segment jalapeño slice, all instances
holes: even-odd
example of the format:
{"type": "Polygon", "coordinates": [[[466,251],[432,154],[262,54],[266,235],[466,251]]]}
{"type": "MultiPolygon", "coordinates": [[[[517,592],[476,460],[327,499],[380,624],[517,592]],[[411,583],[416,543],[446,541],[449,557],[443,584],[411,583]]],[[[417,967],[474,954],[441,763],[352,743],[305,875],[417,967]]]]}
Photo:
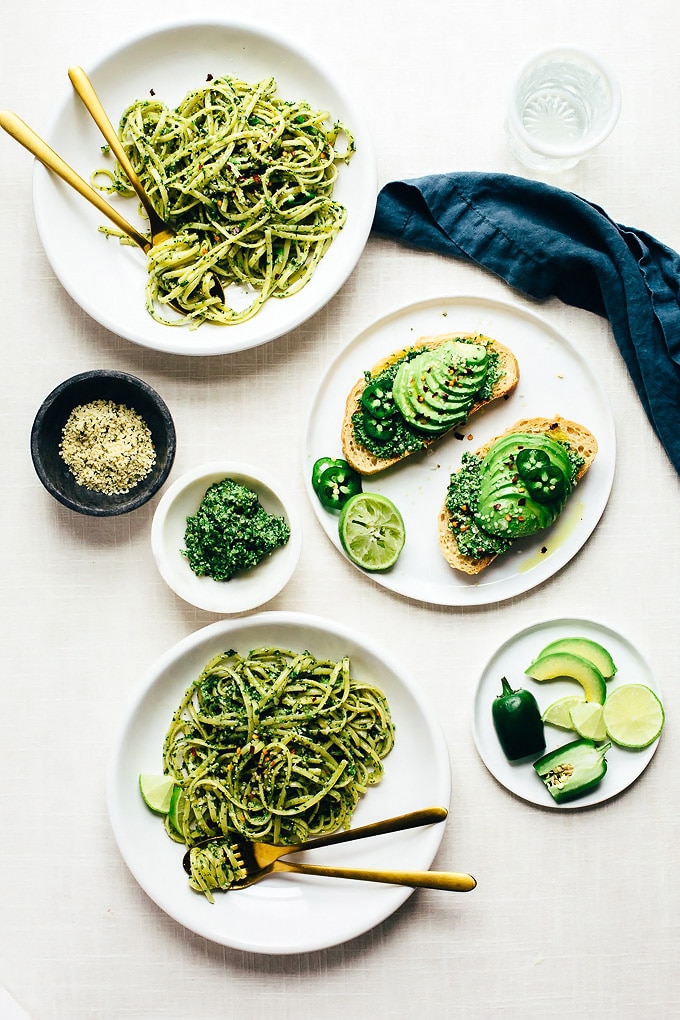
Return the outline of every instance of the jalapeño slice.
{"type": "Polygon", "coordinates": [[[380,420],[391,417],[397,410],[392,391],[391,385],[377,380],[369,381],[360,396],[360,401],[364,409],[372,418],[380,420]]]}
{"type": "MultiPolygon", "coordinates": [[[[362,491],[362,483],[360,475],[350,467],[348,463],[341,459],[335,459],[327,464],[321,464],[319,470],[315,472],[313,468],[312,484],[318,498],[324,508],[331,511],[340,511],[346,502],[353,496],[362,491]]],[[[321,463],[317,460],[315,467],[321,463]]]]}
{"type": "Polygon", "coordinates": [[[520,450],[517,454],[515,462],[517,471],[525,486],[530,497],[538,503],[549,503],[563,498],[566,487],[566,480],[560,468],[554,465],[549,456],[544,450],[528,448],[520,450]]]}

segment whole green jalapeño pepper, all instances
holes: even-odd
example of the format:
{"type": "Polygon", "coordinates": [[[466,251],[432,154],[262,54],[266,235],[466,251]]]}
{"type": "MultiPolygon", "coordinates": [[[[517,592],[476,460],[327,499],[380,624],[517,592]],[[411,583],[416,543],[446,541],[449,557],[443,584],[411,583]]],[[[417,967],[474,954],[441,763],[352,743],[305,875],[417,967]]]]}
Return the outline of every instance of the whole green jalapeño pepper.
{"type": "Polygon", "coordinates": [[[570,742],[545,755],[534,763],[533,767],[548,789],[555,801],[559,803],[583,795],[601,782],[607,770],[606,752],[612,743],[597,745],[590,738],[582,738],[570,742]]]}
{"type": "Polygon", "coordinates": [[[513,691],[506,677],[501,677],[502,691],[495,699],[492,705],[492,718],[495,730],[502,748],[508,760],[514,761],[538,754],[545,749],[544,727],[536,700],[531,692],[522,688],[513,691]]]}

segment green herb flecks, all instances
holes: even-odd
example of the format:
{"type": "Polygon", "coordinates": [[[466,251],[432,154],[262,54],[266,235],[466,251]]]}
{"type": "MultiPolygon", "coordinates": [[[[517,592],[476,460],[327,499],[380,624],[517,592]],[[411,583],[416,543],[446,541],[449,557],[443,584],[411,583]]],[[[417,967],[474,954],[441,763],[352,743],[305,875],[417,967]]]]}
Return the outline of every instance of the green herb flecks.
{"type": "Polygon", "coordinates": [[[478,526],[474,516],[479,503],[481,458],[472,452],[463,453],[460,469],[451,476],[446,499],[446,507],[450,516],[449,525],[455,536],[459,551],[463,555],[478,559],[484,556],[502,554],[510,547],[511,541],[488,533],[478,526]]]}
{"type": "Polygon", "coordinates": [[[247,487],[226,477],[208,488],[195,515],[188,517],[184,540],[186,549],[180,550],[187,558],[193,572],[198,576],[207,576],[219,581],[228,581],[237,573],[251,569],[287,542],[291,531],[283,518],[268,514],[262,506],[256,493],[247,487]]]}

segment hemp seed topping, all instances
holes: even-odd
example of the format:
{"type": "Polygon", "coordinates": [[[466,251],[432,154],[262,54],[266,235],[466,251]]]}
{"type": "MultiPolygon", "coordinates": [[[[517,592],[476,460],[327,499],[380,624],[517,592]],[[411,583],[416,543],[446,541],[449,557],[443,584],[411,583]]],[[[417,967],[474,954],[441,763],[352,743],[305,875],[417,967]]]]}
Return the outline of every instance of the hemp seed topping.
{"type": "Polygon", "coordinates": [[[157,457],[150,430],[140,415],[133,409],[109,400],[96,400],[86,404],[79,405],[72,410],[64,426],[59,450],[62,458],[73,474],[77,483],[93,491],[109,495],[126,493],[148,475],[157,457]]]}

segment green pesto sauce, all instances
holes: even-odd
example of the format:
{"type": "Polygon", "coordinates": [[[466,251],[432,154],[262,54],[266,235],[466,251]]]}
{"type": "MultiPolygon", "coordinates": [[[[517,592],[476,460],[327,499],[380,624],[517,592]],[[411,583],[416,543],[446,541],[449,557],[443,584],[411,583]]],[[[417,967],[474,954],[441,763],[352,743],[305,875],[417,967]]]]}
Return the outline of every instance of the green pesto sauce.
{"type": "MultiPolygon", "coordinates": [[[[488,555],[498,555],[508,551],[514,540],[491,534],[480,527],[475,518],[479,503],[480,489],[480,469],[483,459],[472,452],[465,452],[462,458],[461,466],[451,477],[447,492],[445,504],[450,517],[449,526],[455,536],[460,553],[475,560],[488,555]]],[[[583,458],[566,443],[562,443],[567,452],[571,468],[571,476],[570,483],[573,488],[576,476],[584,462],[583,458]]]]}
{"type": "MultiPolygon", "coordinates": [[[[351,418],[356,441],[376,457],[389,459],[417,452],[425,448],[431,442],[433,437],[425,435],[407,421],[398,413],[394,415],[395,434],[386,441],[377,441],[366,432],[363,412],[359,409],[351,418]]],[[[490,399],[498,380],[502,373],[499,367],[499,354],[492,346],[488,351],[488,369],[483,385],[475,396],[475,403],[490,399]]],[[[365,373],[366,382],[379,380],[387,389],[391,389],[399,365],[405,361],[409,361],[422,352],[422,348],[408,350],[405,355],[374,376],[369,372],[365,373]]]]}
{"type": "Polygon", "coordinates": [[[251,569],[287,542],[291,531],[283,518],[268,514],[262,506],[256,493],[247,487],[228,478],[211,485],[206,492],[196,514],[187,518],[182,554],[186,557],[193,572],[198,576],[207,576],[219,581],[228,581],[236,574],[251,569]]]}

